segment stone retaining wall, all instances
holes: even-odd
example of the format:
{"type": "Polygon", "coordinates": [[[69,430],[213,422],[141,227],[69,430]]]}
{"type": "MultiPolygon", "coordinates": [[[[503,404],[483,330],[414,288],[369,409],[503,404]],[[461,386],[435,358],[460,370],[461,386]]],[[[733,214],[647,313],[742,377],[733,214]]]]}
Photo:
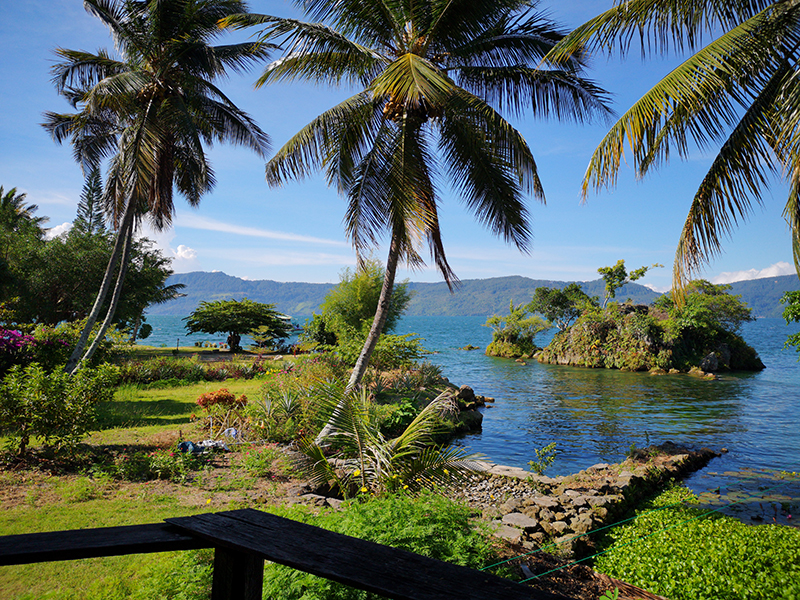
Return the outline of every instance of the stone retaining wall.
{"type": "Polygon", "coordinates": [[[692,451],[667,443],[661,446],[637,451],[636,456],[617,464],[598,464],[573,475],[553,478],[541,476],[519,469],[484,463],[486,471],[473,477],[473,482],[452,496],[456,499],[464,501],[480,511],[483,517],[495,526],[495,535],[532,551],[553,544],[557,546],[545,548],[550,553],[580,558],[593,553],[594,542],[588,534],[614,522],[644,496],[661,488],[669,481],[678,479],[705,466],[717,453],[708,449],[692,451]]]}

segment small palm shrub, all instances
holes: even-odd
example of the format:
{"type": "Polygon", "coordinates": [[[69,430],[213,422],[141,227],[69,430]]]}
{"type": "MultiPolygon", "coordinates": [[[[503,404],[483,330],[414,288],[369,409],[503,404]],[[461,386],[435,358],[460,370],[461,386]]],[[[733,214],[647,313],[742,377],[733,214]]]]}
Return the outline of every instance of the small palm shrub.
{"type": "Polygon", "coordinates": [[[327,486],[346,496],[362,493],[380,494],[402,489],[411,493],[424,489],[434,490],[448,487],[462,480],[469,474],[480,469],[479,463],[462,448],[435,445],[436,435],[446,428],[446,416],[457,411],[457,405],[450,394],[444,393],[432,400],[397,437],[387,439],[381,432],[376,407],[365,388],[346,392],[343,381],[334,381],[318,385],[313,391],[313,405],[319,408],[319,416],[324,418],[327,433],[321,433],[316,440],[309,437],[302,438],[297,445],[300,454],[297,465],[314,486],[327,486]]]}

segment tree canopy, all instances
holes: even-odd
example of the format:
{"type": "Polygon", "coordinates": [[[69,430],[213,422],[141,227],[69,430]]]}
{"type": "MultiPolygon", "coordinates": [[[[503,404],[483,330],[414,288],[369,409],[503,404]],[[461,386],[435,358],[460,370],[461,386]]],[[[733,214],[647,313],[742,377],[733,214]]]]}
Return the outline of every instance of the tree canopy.
{"type": "Polygon", "coordinates": [[[134,230],[145,215],[157,230],[170,226],[174,211],[173,194],[177,191],[194,207],[216,182],[204,146],[220,141],[248,147],[264,157],[268,147],[268,136],[215,85],[229,69],[242,70],[268,54],[271,45],[253,42],[216,46],[211,44],[223,33],[218,26],[219,19],[247,11],[246,3],[236,0],[84,0],[85,9],[110,29],[118,56],[102,49],[95,53],[61,48],[55,51],[60,60],[51,70],[57,91],[66,98],[78,112],[62,114],[46,112],[44,125],[56,142],[70,141],[75,158],[86,172],[108,164],[103,202],[110,221],[115,224],[116,241],[106,271],[83,332],[65,370],[72,371],[91,356],[114,316],[128,267],[134,230]],[[93,342],[83,351],[116,272],[116,281],[103,323],[93,342]]]}
{"type": "Polygon", "coordinates": [[[577,283],[571,283],[562,289],[539,286],[534,292],[532,300],[526,307],[529,311],[543,315],[545,319],[556,325],[561,332],[565,331],[575,319],[579,317],[585,309],[598,304],[596,298],[588,296],[577,283]]]}
{"type": "Polygon", "coordinates": [[[617,290],[627,284],[642,278],[650,269],[664,266],[657,263],[650,266],[643,266],[629,272],[626,269],[624,260],[620,259],[614,266],[607,266],[598,268],[598,272],[601,276],[605,285],[605,291],[602,306],[604,309],[610,300],[615,298],[617,290]]]}
{"type": "MultiPolygon", "coordinates": [[[[291,322],[286,316],[276,312],[274,304],[263,304],[244,298],[240,300],[225,300],[210,302],[201,302],[197,309],[184,319],[186,328],[190,333],[227,333],[234,337],[259,331],[260,335],[268,334],[274,339],[284,339],[288,337],[291,331],[291,322]]],[[[238,339],[235,344],[231,344],[234,351],[238,345],[238,339]]]]}
{"type": "Polygon", "coordinates": [[[267,180],[272,186],[304,177],[321,168],[346,199],[345,229],[359,255],[374,248],[381,236],[390,236],[385,279],[373,323],[349,382],[350,388],[360,382],[383,327],[390,306],[398,260],[417,267],[423,263],[420,245],[426,242],[436,267],[450,286],[458,281],[446,258],[439,219],[442,186],[449,180],[468,209],[494,233],[525,251],[531,238],[526,197],[545,200],[536,164],[527,140],[497,111],[506,110],[515,116],[528,109],[537,116],[582,121],[608,113],[606,92],[582,77],[582,58],[573,56],[557,63],[542,60],[562,35],[556,25],[535,9],[537,1],[499,2],[492,0],[422,0],[415,2],[296,2],[312,22],[261,15],[236,16],[225,21],[234,27],[263,26],[262,40],[281,40],[285,55],[267,66],[257,85],[294,80],[357,85],[361,90],[317,117],[286,143],[267,164],[267,180]]]}

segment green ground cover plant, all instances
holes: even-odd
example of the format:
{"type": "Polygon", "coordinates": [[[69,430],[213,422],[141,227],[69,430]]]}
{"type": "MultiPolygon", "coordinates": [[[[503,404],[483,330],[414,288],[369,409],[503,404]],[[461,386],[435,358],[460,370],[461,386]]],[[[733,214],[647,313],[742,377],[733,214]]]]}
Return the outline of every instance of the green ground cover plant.
{"type": "MultiPolygon", "coordinates": [[[[399,548],[441,560],[473,568],[480,568],[491,564],[497,556],[487,529],[473,520],[470,509],[432,493],[424,493],[414,497],[402,494],[394,494],[378,498],[351,501],[340,511],[325,510],[317,513],[301,506],[271,508],[270,512],[344,534],[399,548]]],[[[263,598],[277,600],[365,600],[381,597],[277,564],[268,564],[265,569],[263,598]]],[[[150,581],[143,585],[154,596],[133,596],[149,598],[184,598],[182,590],[193,590],[197,599],[210,597],[212,552],[199,551],[173,558],[171,563],[162,563],[160,572],[154,572],[150,581]]]]}
{"type": "Polygon", "coordinates": [[[667,490],[640,507],[636,521],[615,528],[606,535],[600,546],[608,551],[597,558],[594,567],[599,571],[674,600],[797,599],[800,595],[800,530],[777,525],[748,525],[734,518],[712,514],[690,505],[697,499],[687,488],[677,486],[667,490]]]}

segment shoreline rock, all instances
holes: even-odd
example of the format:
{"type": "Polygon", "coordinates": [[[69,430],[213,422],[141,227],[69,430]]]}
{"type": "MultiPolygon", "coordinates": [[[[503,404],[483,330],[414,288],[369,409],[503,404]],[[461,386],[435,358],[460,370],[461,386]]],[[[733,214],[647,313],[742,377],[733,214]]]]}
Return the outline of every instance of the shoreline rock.
{"type": "Polygon", "coordinates": [[[617,464],[600,463],[572,475],[555,477],[538,476],[519,468],[483,463],[487,470],[472,477],[472,483],[450,497],[465,502],[481,513],[482,518],[494,526],[496,536],[518,545],[527,551],[542,550],[555,554],[581,559],[593,553],[595,544],[591,533],[612,523],[644,496],[661,488],[669,481],[679,479],[703,467],[719,453],[706,448],[693,451],[668,443],[637,451],[634,457],[617,464]]]}

